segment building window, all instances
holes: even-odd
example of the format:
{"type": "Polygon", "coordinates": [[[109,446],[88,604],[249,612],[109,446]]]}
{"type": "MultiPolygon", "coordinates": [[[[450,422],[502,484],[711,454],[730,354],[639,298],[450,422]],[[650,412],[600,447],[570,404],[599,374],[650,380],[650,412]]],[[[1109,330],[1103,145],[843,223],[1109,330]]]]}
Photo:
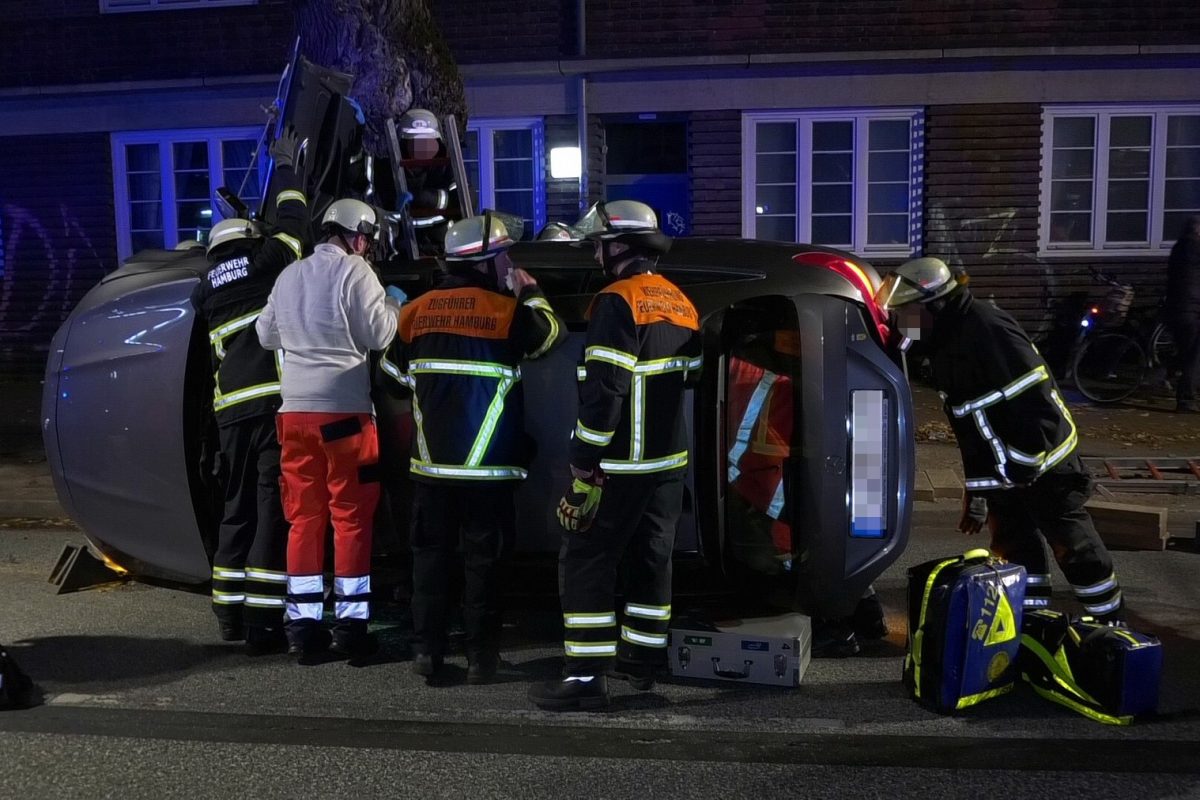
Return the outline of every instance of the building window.
{"type": "Polygon", "coordinates": [[[743,233],[750,238],[819,244],[877,256],[907,256],[920,248],[922,168],[923,116],[916,108],[866,111],[757,113],[743,115],[743,233]]]}
{"type": "Polygon", "coordinates": [[[476,213],[483,209],[499,210],[522,217],[525,221],[525,238],[531,238],[546,223],[544,152],[544,128],[541,118],[471,120],[463,145],[463,155],[476,213]]]}
{"type": "Polygon", "coordinates": [[[154,10],[166,10],[217,7],[252,5],[256,4],[259,0],[100,0],[100,13],[115,13],[154,10]]]}
{"type": "Polygon", "coordinates": [[[241,128],[159,131],[114,134],[112,140],[114,173],[114,187],[119,257],[123,260],[139,250],[150,248],[171,248],[184,239],[206,242],[217,211],[213,198],[218,187],[225,186],[237,193],[249,208],[257,208],[261,200],[261,188],[266,166],[265,159],[260,159],[255,170],[250,170],[260,130],[254,127],[241,128]]]}
{"type": "Polygon", "coordinates": [[[1043,124],[1040,248],[1044,254],[1133,254],[1168,250],[1189,216],[1200,213],[1200,107],[1075,107],[1045,108],[1043,124]]]}

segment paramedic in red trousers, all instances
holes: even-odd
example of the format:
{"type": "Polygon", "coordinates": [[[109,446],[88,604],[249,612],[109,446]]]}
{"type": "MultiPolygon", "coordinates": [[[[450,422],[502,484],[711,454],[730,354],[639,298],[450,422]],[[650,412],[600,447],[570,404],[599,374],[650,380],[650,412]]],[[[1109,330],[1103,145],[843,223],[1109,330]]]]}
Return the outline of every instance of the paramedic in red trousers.
{"type": "Polygon", "coordinates": [[[414,568],[412,609],[415,638],[413,672],[431,678],[441,670],[446,648],[447,611],[458,599],[450,597],[450,587],[461,586],[468,662],[467,683],[487,683],[497,671],[501,628],[500,565],[515,536],[515,488],[526,476],[531,453],[525,429],[520,362],[543,357],[564,339],[567,331],[531,275],[512,264],[507,252],[519,235],[520,219],[488,213],[449,224],[445,240],[445,274],[435,288],[403,308],[397,340],[381,366],[413,391],[412,408],[416,426],[409,472],[413,485],[411,540],[414,568]],[[466,569],[463,577],[455,580],[450,571],[466,569]],[[461,545],[462,562],[455,556],[461,545]]]}
{"type": "Polygon", "coordinates": [[[1078,456],[1076,425],[1043,358],[1013,317],[990,303],[979,301],[940,259],[923,257],[902,265],[884,279],[875,299],[883,309],[898,308],[901,328],[911,338],[919,338],[928,345],[935,388],[939,391],[962,456],[967,491],[959,530],[974,534],[986,523],[992,530],[992,551],[1028,570],[1025,608],[1047,607],[1051,598],[1050,570],[1043,539],[1048,545],[1086,613],[1106,623],[1123,619],[1123,599],[1111,558],[1084,507],[1093,485],[1078,456]]]}
{"type": "Polygon", "coordinates": [[[654,271],[658,257],[669,249],[671,240],[659,230],[653,210],[638,201],[620,200],[594,205],[578,224],[579,233],[593,243],[597,262],[614,281],[596,295],[588,312],[589,325],[579,377],[579,415],[569,450],[571,483],[556,512],[565,531],[559,556],[559,584],[565,631],[566,678],[530,687],[529,698],[540,707],[558,710],[599,708],[608,702],[607,673],[613,667],[639,690],[652,688],[654,671],[665,663],[668,628],[671,616],[672,556],[675,534],[682,507],[689,441],[684,408],[685,388],[695,382],[702,365],[698,315],[692,303],[675,285],[654,271]],[[617,570],[624,556],[627,560],[624,610],[619,620],[614,608],[617,570]]]}
{"type": "Polygon", "coordinates": [[[306,199],[293,168],[297,143],[293,131],[287,130],[269,147],[275,163],[273,186],[277,186],[277,230],[265,239],[249,220],[232,218],[219,222],[210,233],[207,253],[210,266],[191,298],[207,328],[215,380],[213,402],[223,464],[224,509],[212,571],[213,605],[222,639],[229,641],[245,638],[247,651],[254,655],[282,649],[286,572],[287,527],[280,501],[280,448],[275,428],[275,415],[280,403],[280,374],[275,354],[263,349],[252,326],[266,303],[276,278],[287,265],[300,258],[309,227],[306,199]]]}
{"type": "Polygon", "coordinates": [[[287,553],[287,632],[290,653],[301,656],[316,654],[330,645],[330,633],[321,627],[325,536],[331,518],[334,532],[334,591],[336,618],[332,639],[335,652],[353,657],[368,654],[374,646],[368,634],[372,521],[380,493],[378,478],[378,444],[370,392],[368,355],[389,345],[396,331],[399,304],[387,294],[364,256],[379,230],[374,209],[356,199],[334,201],[321,220],[322,241],[310,256],[291,265],[279,277],[256,326],[263,348],[283,351],[282,405],[277,420],[282,453],[284,511],[291,525],[287,553]]]}

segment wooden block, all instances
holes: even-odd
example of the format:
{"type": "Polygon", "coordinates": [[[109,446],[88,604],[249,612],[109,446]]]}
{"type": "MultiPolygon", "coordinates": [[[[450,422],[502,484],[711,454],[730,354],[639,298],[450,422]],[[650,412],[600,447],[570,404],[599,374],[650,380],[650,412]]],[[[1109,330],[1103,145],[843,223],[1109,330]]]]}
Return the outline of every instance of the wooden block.
{"type": "Polygon", "coordinates": [[[1102,539],[1108,547],[1145,550],[1165,550],[1168,538],[1167,527],[1167,508],[1119,503],[1092,499],[1084,506],[1089,512],[1102,539]]]}
{"type": "Polygon", "coordinates": [[[915,476],[915,485],[914,500],[929,501],[931,502],[935,500],[934,488],[924,470],[917,470],[915,476]]]}
{"type": "Polygon", "coordinates": [[[951,469],[935,469],[926,471],[934,492],[935,500],[948,499],[961,500],[964,489],[962,481],[951,469]]]}

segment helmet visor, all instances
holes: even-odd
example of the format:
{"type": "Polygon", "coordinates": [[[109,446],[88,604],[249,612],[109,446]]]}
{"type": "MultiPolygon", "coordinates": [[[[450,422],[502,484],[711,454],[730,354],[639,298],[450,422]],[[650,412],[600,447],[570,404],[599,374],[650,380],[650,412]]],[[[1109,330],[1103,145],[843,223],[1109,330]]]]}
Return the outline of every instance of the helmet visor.
{"type": "Polygon", "coordinates": [[[573,227],[577,236],[584,239],[594,238],[611,231],[611,224],[603,203],[595,203],[573,227]]]}
{"type": "Polygon", "coordinates": [[[922,299],[923,293],[898,273],[893,272],[884,277],[881,284],[874,297],[875,305],[886,311],[922,299]]]}

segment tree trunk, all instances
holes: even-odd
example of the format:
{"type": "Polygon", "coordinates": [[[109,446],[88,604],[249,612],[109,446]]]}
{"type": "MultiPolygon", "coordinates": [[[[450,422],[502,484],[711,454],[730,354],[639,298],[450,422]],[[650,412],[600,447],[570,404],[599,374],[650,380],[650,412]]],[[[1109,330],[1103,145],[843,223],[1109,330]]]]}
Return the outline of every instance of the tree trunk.
{"type": "Polygon", "coordinates": [[[466,100],[461,78],[452,55],[434,21],[428,0],[292,0],[301,53],[314,63],[354,74],[353,96],[362,108],[366,121],[365,146],[374,155],[386,155],[385,120],[398,117],[411,107],[427,108],[439,116],[455,114],[461,129],[466,123],[466,100]]]}

